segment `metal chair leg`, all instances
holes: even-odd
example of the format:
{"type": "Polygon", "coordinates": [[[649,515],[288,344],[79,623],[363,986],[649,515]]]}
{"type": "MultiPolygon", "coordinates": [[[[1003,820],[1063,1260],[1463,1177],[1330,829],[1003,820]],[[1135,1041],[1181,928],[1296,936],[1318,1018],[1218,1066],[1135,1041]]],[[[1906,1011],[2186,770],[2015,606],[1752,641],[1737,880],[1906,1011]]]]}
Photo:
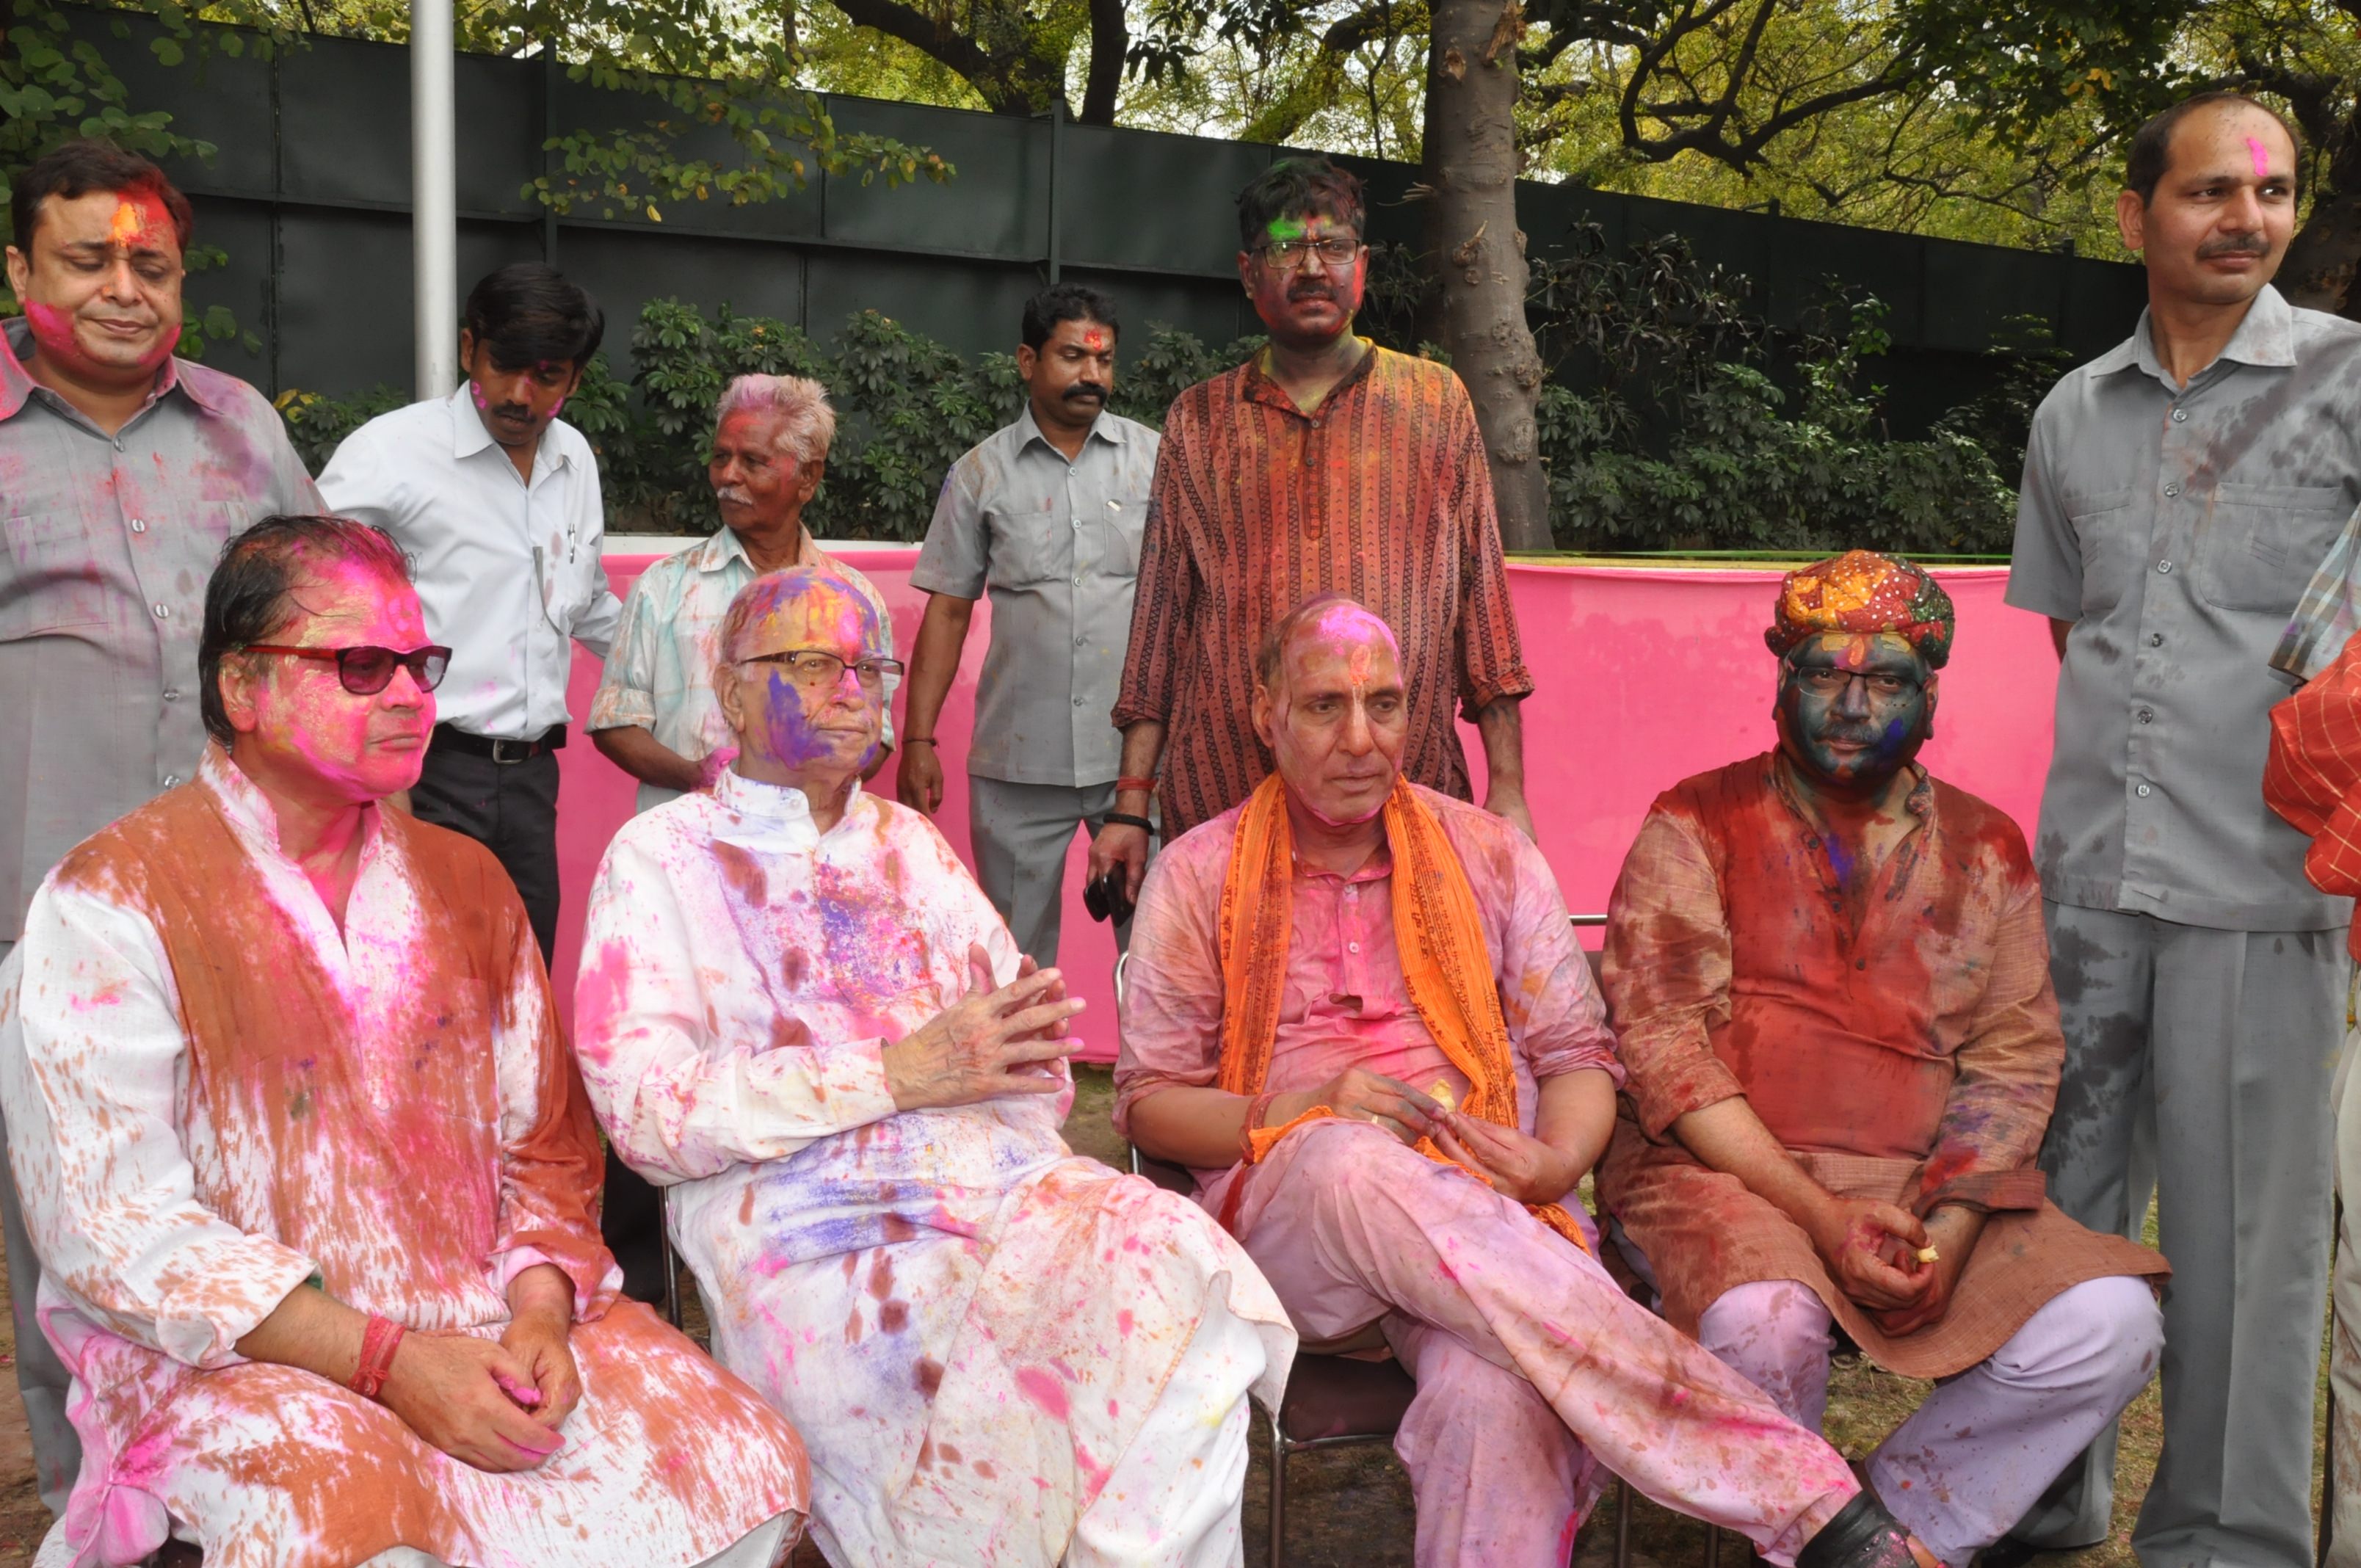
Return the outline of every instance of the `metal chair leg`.
{"type": "Polygon", "coordinates": [[[1632,1496],[1629,1482],[1618,1478],[1616,1485],[1614,1542],[1612,1568],[1629,1568],[1632,1511],[1632,1496]]]}
{"type": "Polygon", "coordinates": [[[1704,1568],[1719,1568],[1721,1551],[1721,1530],[1709,1524],[1707,1528],[1707,1537],[1704,1556],[1704,1568]]]}
{"type": "Polygon", "coordinates": [[[661,1244],[661,1255],[664,1271],[663,1310],[667,1322],[677,1331],[681,1327],[682,1317],[677,1281],[678,1265],[669,1235],[667,1212],[660,1212],[659,1233],[661,1244]]]}
{"type": "Polygon", "coordinates": [[[1285,1479],[1288,1448],[1277,1415],[1273,1413],[1270,1418],[1269,1481],[1269,1541],[1268,1568],[1283,1568],[1284,1559],[1285,1479]]]}

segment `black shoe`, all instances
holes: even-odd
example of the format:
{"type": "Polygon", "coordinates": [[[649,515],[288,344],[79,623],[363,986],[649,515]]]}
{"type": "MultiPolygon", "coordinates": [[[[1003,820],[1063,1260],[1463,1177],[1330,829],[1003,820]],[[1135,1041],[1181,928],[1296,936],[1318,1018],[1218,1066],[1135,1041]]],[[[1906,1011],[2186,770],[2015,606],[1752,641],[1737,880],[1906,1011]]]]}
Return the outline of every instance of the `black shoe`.
{"type": "Polygon", "coordinates": [[[1910,1548],[1910,1533],[1894,1518],[1871,1491],[1862,1490],[1795,1554],[1795,1568],[1920,1568],[1918,1560],[1910,1548]]]}
{"type": "Polygon", "coordinates": [[[2004,1536],[2001,1540],[1982,1551],[1975,1559],[1975,1568],[2025,1568],[2037,1553],[2048,1549],[2033,1545],[2011,1536],[2004,1536]]]}

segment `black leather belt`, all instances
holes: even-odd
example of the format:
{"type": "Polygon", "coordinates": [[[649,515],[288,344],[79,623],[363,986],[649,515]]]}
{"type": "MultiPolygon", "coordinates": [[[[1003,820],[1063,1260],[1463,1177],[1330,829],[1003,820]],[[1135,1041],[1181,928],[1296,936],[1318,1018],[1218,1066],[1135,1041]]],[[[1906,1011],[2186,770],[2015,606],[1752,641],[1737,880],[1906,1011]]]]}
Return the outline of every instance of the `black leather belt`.
{"type": "Polygon", "coordinates": [[[500,765],[514,765],[565,747],[566,741],[566,726],[555,726],[534,740],[525,740],[483,737],[461,730],[449,724],[438,724],[433,732],[432,748],[487,758],[500,765]]]}

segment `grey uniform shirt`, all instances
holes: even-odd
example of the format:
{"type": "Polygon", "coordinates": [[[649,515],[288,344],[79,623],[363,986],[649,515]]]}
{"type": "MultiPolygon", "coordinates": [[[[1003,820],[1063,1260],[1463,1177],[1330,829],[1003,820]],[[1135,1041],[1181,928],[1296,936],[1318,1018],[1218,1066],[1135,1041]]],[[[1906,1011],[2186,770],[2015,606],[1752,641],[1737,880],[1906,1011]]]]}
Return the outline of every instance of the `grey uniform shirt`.
{"type": "Polygon", "coordinates": [[[2302,874],[2307,839],[2267,808],[2260,786],[2269,740],[2268,711],[2290,689],[2268,664],[2308,581],[2361,499],[2361,324],[2290,305],[2267,286],[2217,361],[2177,391],[2158,363],[2146,314],[2130,341],[2062,378],[2033,420],[2006,602],[2074,625],[2057,685],[2055,748],[2034,851],[2047,897],[2072,906],[2144,913],[2183,924],[2235,930],[2321,930],[2349,924],[2353,901],[2319,893],[2302,874]]]}
{"type": "Polygon", "coordinates": [[[75,844],[161,792],[193,778],[205,744],[199,706],[197,653],[205,587],[225,542],[268,514],[319,512],[321,500],[269,401],[242,380],[184,360],[170,359],[148,402],[112,438],[26,371],[30,328],[20,319],[6,323],[7,353],[0,355],[0,943],[17,938],[28,900],[50,868],[75,844]]]}
{"type": "Polygon", "coordinates": [[[1072,464],[1040,433],[1028,404],[1016,420],[966,453],[949,474],[910,582],[918,588],[972,600],[991,592],[990,643],[981,674],[969,773],[1012,783],[1082,787],[1107,784],[1120,774],[1121,737],[1110,718],[1127,649],[1140,544],[1160,437],[1146,425],[1102,412],[1072,464]]]}

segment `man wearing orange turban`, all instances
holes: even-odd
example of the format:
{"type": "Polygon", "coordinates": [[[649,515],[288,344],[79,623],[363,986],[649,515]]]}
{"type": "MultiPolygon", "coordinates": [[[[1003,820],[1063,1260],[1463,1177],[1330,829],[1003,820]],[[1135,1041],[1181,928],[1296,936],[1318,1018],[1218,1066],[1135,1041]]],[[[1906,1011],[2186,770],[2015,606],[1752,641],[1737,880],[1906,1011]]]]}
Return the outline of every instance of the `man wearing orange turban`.
{"type": "Polygon", "coordinates": [[[1859,550],[1788,575],[1766,641],[1778,658],[1776,750],[1683,782],[1659,798],[1643,823],[1613,895],[1603,976],[1629,1080],[1598,1188],[1631,1261],[1662,1294],[1664,1311],[1809,1428],[1821,1423],[1834,1322],[1889,1371],[1947,1381],[1867,1463],[1866,1477],[1895,1516],[1954,1568],[1995,1541],[2147,1381],[2161,1343],[2160,1316],[2147,1277],[2167,1273],[2160,1256],[2125,1239],[2086,1232],[2047,1201],[2036,1157],[2055,1101],[2064,1048],[2048,970],[2038,882],[2018,827],[1993,806],[1931,779],[1914,757],[1929,735],[1955,620],[1948,595],[1909,562],[1859,550]]]}

